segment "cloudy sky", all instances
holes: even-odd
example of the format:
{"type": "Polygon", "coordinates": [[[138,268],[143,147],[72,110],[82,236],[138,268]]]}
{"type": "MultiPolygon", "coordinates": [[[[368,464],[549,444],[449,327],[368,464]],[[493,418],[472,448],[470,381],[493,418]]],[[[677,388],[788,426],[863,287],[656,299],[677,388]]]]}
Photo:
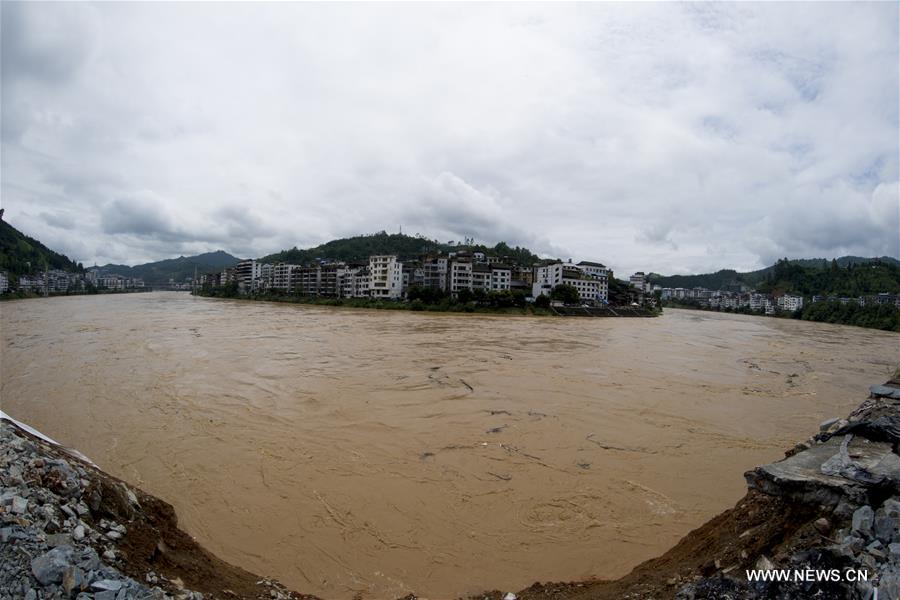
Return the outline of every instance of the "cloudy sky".
{"type": "Polygon", "coordinates": [[[509,241],[555,257],[600,260],[617,269],[683,273],[764,267],[778,257],[829,257],[847,254],[900,256],[900,184],[898,180],[898,15],[899,3],[571,4],[354,5],[214,3],[2,4],[2,204],[10,223],[85,264],[119,262],[132,264],[221,248],[240,256],[258,256],[292,246],[307,247],[337,237],[388,230],[447,240],[509,241]]]}

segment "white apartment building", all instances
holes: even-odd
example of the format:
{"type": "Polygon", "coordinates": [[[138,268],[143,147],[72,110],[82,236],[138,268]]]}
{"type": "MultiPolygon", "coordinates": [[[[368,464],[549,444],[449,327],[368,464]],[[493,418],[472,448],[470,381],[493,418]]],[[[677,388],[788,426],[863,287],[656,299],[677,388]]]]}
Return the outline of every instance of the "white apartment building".
{"type": "Polygon", "coordinates": [[[402,263],[398,261],[396,255],[378,255],[369,257],[369,273],[370,277],[369,288],[371,297],[378,298],[397,299],[403,295],[403,272],[402,263]]]}
{"type": "Polygon", "coordinates": [[[452,296],[456,297],[459,291],[463,289],[472,289],[473,273],[473,263],[466,261],[457,261],[455,260],[450,263],[449,276],[449,290],[452,296]]]}
{"type": "Polygon", "coordinates": [[[423,286],[425,287],[447,291],[448,285],[448,279],[449,259],[446,257],[437,257],[433,258],[426,258],[423,263],[423,286]]]}
{"type": "Polygon", "coordinates": [[[272,285],[273,289],[275,289],[290,293],[291,291],[291,273],[300,266],[296,265],[283,263],[279,263],[273,266],[272,285]]]}
{"type": "Polygon", "coordinates": [[[7,274],[4,272],[0,272],[0,293],[7,293],[9,290],[9,280],[7,274]]]}
{"type": "Polygon", "coordinates": [[[630,285],[642,291],[645,291],[645,287],[647,283],[646,276],[644,272],[637,272],[631,276],[630,275],[629,281],[630,285]]]}
{"type": "Polygon", "coordinates": [[[587,276],[577,267],[559,262],[535,267],[534,272],[534,282],[532,286],[532,294],[535,298],[541,295],[549,295],[557,285],[569,285],[578,290],[581,302],[606,302],[608,298],[608,288],[602,280],[587,276]]]}
{"type": "Polygon", "coordinates": [[[608,299],[608,286],[609,272],[606,266],[600,263],[585,261],[581,261],[576,266],[587,276],[597,280],[600,285],[600,295],[604,300],[608,299]]]}
{"type": "Polygon", "coordinates": [[[349,290],[350,296],[358,298],[370,296],[371,279],[368,267],[360,267],[352,270],[347,276],[349,280],[349,290]]]}
{"type": "Polygon", "coordinates": [[[803,308],[803,297],[789,294],[786,294],[777,299],[778,308],[781,310],[792,312],[803,308]]]}
{"type": "Polygon", "coordinates": [[[490,264],[490,271],[491,278],[490,283],[490,291],[508,291],[511,289],[512,275],[512,270],[509,266],[498,264],[490,264]]]}
{"type": "Polygon", "coordinates": [[[257,283],[261,276],[261,264],[255,260],[245,260],[238,263],[234,268],[234,273],[240,289],[244,291],[255,291],[257,288],[257,283]]]}

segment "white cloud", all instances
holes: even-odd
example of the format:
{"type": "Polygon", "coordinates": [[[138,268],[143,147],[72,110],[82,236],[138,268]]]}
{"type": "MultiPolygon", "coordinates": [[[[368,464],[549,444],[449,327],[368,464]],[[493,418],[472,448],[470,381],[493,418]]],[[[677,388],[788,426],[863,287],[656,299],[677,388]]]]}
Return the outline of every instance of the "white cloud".
{"type": "Polygon", "coordinates": [[[136,262],[222,247],[242,255],[261,255],[286,247],[312,245],[335,237],[397,228],[441,239],[475,238],[525,245],[551,255],[601,260],[622,272],[636,269],[676,272],[758,267],[781,255],[898,254],[898,4],[825,4],[326,5],[314,4],[23,4],[3,2],[2,201],[12,224],[85,262],[136,262]],[[72,228],[59,226],[73,215],[72,228]]]}

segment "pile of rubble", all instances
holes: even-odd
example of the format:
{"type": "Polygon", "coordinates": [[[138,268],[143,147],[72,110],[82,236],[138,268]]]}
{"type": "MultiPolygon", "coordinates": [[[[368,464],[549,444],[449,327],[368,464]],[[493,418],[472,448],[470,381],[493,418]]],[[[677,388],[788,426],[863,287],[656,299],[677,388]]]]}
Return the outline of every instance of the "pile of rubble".
{"type": "MultiPolygon", "coordinates": [[[[101,496],[86,467],[79,463],[48,455],[40,441],[23,435],[11,422],[4,420],[0,424],[0,566],[0,598],[36,600],[42,598],[68,598],[104,600],[181,598],[200,599],[202,594],[185,590],[169,593],[158,585],[160,578],[150,571],[144,583],[124,575],[116,566],[122,558],[116,544],[127,534],[127,525],[94,516],[99,512],[101,496]]],[[[124,497],[139,510],[137,495],[123,486],[124,497]]]]}
{"type": "Polygon", "coordinates": [[[784,460],[759,467],[745,474],[750,489],[778,498],[785,502],[813,507],[816,517],[812,522],[815,533],[801,529],[778,542],[779,554],[774,556],[759,555],[752,566],[758,572],[779,570],[792,573],[782,581],[749,581],[745,568],[700,579],[682,587],[676,597],[684,599],[715,598],[802,598],[867,599],[876,597],[900,599],[900,405],[900,381],[893,380],[886,385],[871,386],[869,398],[845,419],[830,419],[822,423],[818,434],[789,451],[784,460]]]}
{"type": "Polygon", "coordinates": [[[66,449],[40,433],[0,412],[0,600],[74,599],[79,600],[200,600],[204,598],[300,599],[315,600],[313,596],[302,596],[285,589],[278,581],[248,573],[213,556],[179,528],[172,506],[103,472],[77,451],[66,449]]]}

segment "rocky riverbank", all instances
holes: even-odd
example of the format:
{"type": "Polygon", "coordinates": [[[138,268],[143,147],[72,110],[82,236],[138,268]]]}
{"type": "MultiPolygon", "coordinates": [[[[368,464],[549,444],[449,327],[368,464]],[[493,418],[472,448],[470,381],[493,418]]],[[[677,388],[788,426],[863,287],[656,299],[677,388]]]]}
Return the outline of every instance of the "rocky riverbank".
{"type": "MultiPolygon", "coordinates": [[[[900,378],[895,378],[885,385],[871,386],[870,397],[845,419],[833,418],[821,423],[820,432],[789,450],[783,460],[747,472],[748,492],[735,506],[690,533],[661,557],[644,562],[620,580],[534,585],[516,594],[518,600],[588,600],[641,599],[710,600],[786,600],[807,599],[830,600],[862,600],[879,599],[900,600],[900,378]],[[789,581],[749,581],[748,570],[790,572],[789,581]]],[[[497,600],[505,596],[498,591],[477,598],[497,600]]]]}
{"type": "MultiPolygon", "coordinates": [[[[620,580],[537,584],[519,592],[495,591],[472,597],[481,599],[558,600],[673,598],[679,600],[722,599],[871,599],[878,590],[880,600],[900,598],[900,378],[871,388],[871,396],[846,418],[824,421],[818,434],[789,450],[783,460],[746,472],[749,490],[737,505],[690,533],[663,556],[643,563],[620,580]],[[748,570],[763,572],[787,569],[793,574],[811,569],[830,574],[827,578],[749,581],[748,570]],[[863,580],[845,575],[865,572],[863,580]]],[[[0,599],[76,598],[80,600],[122,600],[126,598],[284,598],[314,600],[287,590],[275,581],[252,574],[215,558],[179,529],[170,505],[100,471],[84,458],[4,419],[0,433],[0,599]]]]}
{"type": "Polygon", "coordinates": [[[311,599],[285,590],[278,582],[251,574],[213,557],[177,527],[177,519],[171,506],[102,472],[77,452],[60,447],[37,433],[4,418],[0,423],[0,600],[75,598],[79,600],[174,599],[234,598],[311,599]]]}

